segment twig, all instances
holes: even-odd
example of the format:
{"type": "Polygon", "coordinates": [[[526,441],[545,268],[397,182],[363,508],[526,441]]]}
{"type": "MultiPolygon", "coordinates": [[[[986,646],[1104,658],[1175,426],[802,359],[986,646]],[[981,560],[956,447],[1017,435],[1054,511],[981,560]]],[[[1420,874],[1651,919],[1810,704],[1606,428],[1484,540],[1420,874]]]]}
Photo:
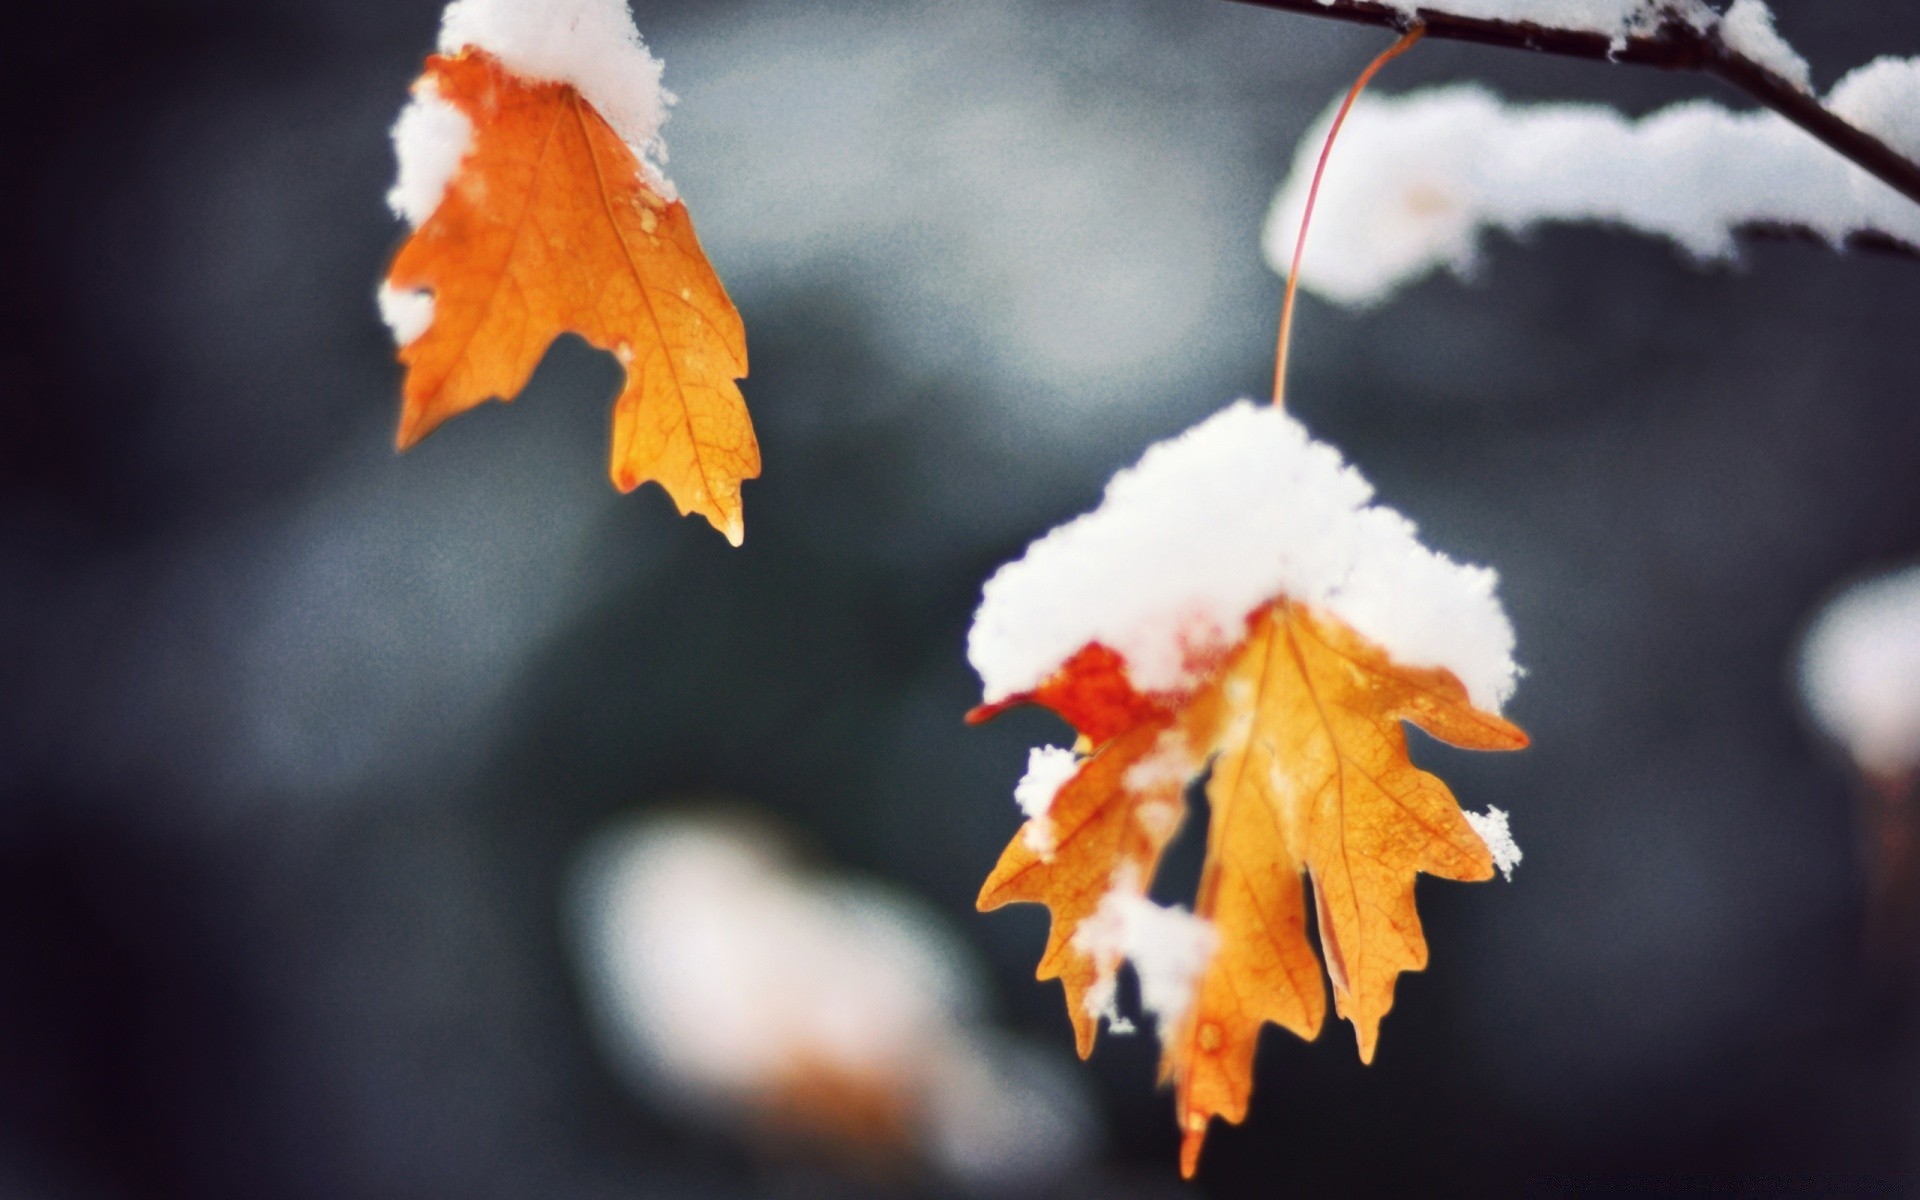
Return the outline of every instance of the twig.
{"type": "Polygon", "coordinates": [[[1531,23],[1467,17],[1421,8],[1410,17],[1399,8],[1376,0],[1237,0],[1254,6],[1406,31],[1413,24],[1425,25],[1427,37],[1579,58],[1700,72],[1724,81],[1796,125],[1912,201],[1920,205],[1920,166],[1868,133],[1830,112],[1813,96],[1761,64],[1728,48],[1714,25],[1703,31],[1678,18],[1669,18],[1653,33],[1614,41],[1609,35],[1545,27],[1531,23]]]}

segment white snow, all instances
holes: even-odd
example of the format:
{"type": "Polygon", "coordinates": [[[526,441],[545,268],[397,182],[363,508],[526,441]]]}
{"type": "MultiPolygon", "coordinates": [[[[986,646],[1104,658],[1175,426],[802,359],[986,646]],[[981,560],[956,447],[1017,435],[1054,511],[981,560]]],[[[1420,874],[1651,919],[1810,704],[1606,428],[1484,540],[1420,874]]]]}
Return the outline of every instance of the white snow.
{"type": "Polygon", "coordinates": [[[640,159],[652,187],[671,200],[675,195],[661,168],[667,158],[659,132],[674,97],[662,87],[662,63],[649,52],[637,31],[627,0],[452,0],[443,14],[439,43],[440,52],[453,55],[470,46],[485,50],[521,76],[571,84],[608,122],[640,159]]]}
{"type": "MultiPolygon", "coordinates": [[[[1397,288],[1443,266],[1467,276],[1477,263],[1480,232],[1498,228],[1516,236],[1547,220],[1614,223],[1669,238],[1698,259],[1725,259],[1736,253],[1735,230],[1759,222],[1804,227],[1837,245],[1851,233],[1870,229],[1920,246],[1920,209],[1780,117],[1768,112],[1735,113],[1705,101],[1680,104],[1632,122],[1607,107],[1583,105],[1509,106],[1478,85],[1429,90],[1398,98],[1361,97],[1344,128],[1326,174],[1301,269],[1301,285],[1325,298],[1351,306],[1378,303],[1397,288]]],[[[1886,135],[1920,135],[1920,108],[1903,98],[1916,86],[1911,69],[1873,65],[1842,81],[1833,95],[1884,123],[1886,135]]],[[[1331,110],[1303,140],[1269,214],[1262,242],[1274,270],[1286,272],[1315,163],[1332,115],[1331,110]]]]}
{"type": "Polygon", "coordinates": [[[1087,1148],[1090,1118],[1074,1079],[981,1023],[973,962],[932,913],[874,884],[799,872],[773,837],[738,820],[686,815],[624,824],[593,841],[574,874],[571,910],[591,1014],[618,1067],[644,1092],[729,1130],[761,1119],[784,1089],[803,1089],[788,1102],[806,1102],[806,1072],[821,1071],[889,1097],[912,1119],[926,1157],[969,1183],[1027,1186],[1075,1166],[1087,1148]]]}
{"type": "Polygon", "coordinates": [[[1830,94],[1828,105],[1836,114],[1877,137],[1908,158],[1920,163],[1920,57],[1902,59],[1885,56],[1849,73],[1838,82],[1830,94]]]}
{"type": "Polygon", "coordinates": [[[466,115],[442,97],[430,76],[419,80],[391,130],[398,167],[396,181],[385,197],[391,210],[413,228],[421,227],[438,207],[446,189],[471,146],[472,124],[466,115]]]}
{"type": "Polygon", "coordinates": [[[1853,586],[1828,605],[1816,619],[1804,642],[1801,664],[1801,690],[1811,713],[1821,729],[1841,745],[1865,773],[1892,778],[1920,769],[1920,567],[1913,567],[1853,586]]]}
{"type": "Polygon", "coordinates": [[[972,1000],[949,955],[923,928],[923,919],[872,890],[796,880],[771,844],[720,826],[678,822],[659,825],[620,843],[602,881],[599,959],[619,1002],[663,1072],[698,1090],[742,1094],[771,1083],[796,1056],[860,1076],[885,1075],[906,1065],[928,1037],[953,1022],[972,1000]]]}
{"type": "Polygon", "coordinates": [[[1632,35],[1654,32],[1663,17],[1671,16],[1701,27],[1712,20],[1712,13],[1698,0],[1385,0],[1411,20],[1421,11],[1472,18],[1528,23],[1550,28],[1603,34],[1619,40],[1632,35]]]}
{"type": "Polygon", "coordinates": [[[1311,439],[1299,423],[1278,408],[1241,401],[1147,451],[1138,464],[1114,476],[1098,509],[1053,530],[988,580],[969,637],[969,654],[990,703],[1033,688],[1083,646],[1097,641],[1124,657],[1132,686],[1146,693],[1192,687],[1191,655],[1224,652],[1244,638],[1246,617],[1282,595],[1312,605],[1343,620],[1402,665],[1446,668],[1460,678],[1477,706],[1496,712],[1515,687],[1514,632],[1495,594],[1492,570],[1460,565],[1422,546],[1412,523],[1391,508],[1370,504],[1374,489],[1330,447],[1311,439]]]}
{"type": "Polygon", "coordinates": [[[1160,906],[1123,884],[1105,895],[1094,914],[1080,924],[1071,945],[1094,960],[1101,977],[1086,999],[1089,1014],[1106,1019],[1113,1033],[1131,1032],[1131,1026],[1118,1012],[1115,994],[1117,968],[1122,958],[1132,963],[1139,984],[1142,1007],[1154,1016],[1157,1030],[1163,1038],[1171,1034],[1191,1004],[1197,984],[1218,945],[1218,934],[1210,922],[1184,909],[1160,906]]]}
{"type": "Polygon", "coordinates": [[[1805,93],[1812,90],[1810,65],[1776,30],[1773,14],[1764,0],[1735,0],[1725,13],[1718,27],[1718,36],[1726,47],[1777,74],[1805,93]]]}
{"type": "Polygon", "coordinates": [[[1496,807],[1490,807],[1486,814],[1463,810],[1463,815],[1492,855],[1496,868],[1500,870],[1506,880],[1511,881],[1514,868],[1521,862],[1524,856],[1511,834],[1508,813],[1496,807]]]}
{"type": "Polygon", "coordinates": [[[376,291],[376,300],[381,317],[392,333],[397,346],[404,347],[412,343],[431,326],[434,310],[433,294],[426,291],[396,289],[383,282],[376,291]]]}
{"type": "Polygon", "coordinates": [[[1082,760],[1071,749],[1044,745],[1030,751],[1028,768],[1014,790],[1014,799],[1029,821],[1023,836],[1030,848],[1044,859],[1050,859],[1056,847],[1049,813],[1057,793],[1079,770],[1082,760]]]}

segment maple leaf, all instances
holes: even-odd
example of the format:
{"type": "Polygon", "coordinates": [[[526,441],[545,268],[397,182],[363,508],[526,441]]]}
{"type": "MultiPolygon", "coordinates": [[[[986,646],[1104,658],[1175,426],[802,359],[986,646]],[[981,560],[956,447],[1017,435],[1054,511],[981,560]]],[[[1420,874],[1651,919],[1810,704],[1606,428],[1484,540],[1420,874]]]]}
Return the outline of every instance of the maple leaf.
{"type": "Polygon", "coordinates": [[[1080,760],[1049,801],[1023,780],[1021,801],[1030,816],[981,889],[980,909],[1024,901],[1047,905],[1053,918],[1038,977],[1062,980],[1081,1055],[1091,1052],[1101,1017],[1118,1017],[1111,999],[1120,962],[1131,959],[1163,1042],[1162,1079],[1174,1088],[1184,1174],[1192,1174],[1211,1119],[1244,1120],[1259,1029],[1270,1021],[1311,1040],[1325,1023],[1327,978],[1338,1014],[1354,1025],[1362,1061],[1370,1061],[1400,973],[1423,968],[1428,954],[1413,896],[1418,874],[1481,881],[1517,859],[1500,814],[1468,817],[1443,782],[1410,762],[1403,721],[1455,746],[1492,751],[1524,748],[1527,735],[1491,711],[1513,687],[1512,633],[1486,570],[1458,565],[1424,547],[1401,515],[1371,503],[1366,481],[1281,411],[1238,404],[1151,450],[1110,483],[1100,508],[1044,536],[988,583],[969,643],[991,700],[968,716],[978,722],[1019,703],[1047,706],[1080,732],[1080,760]],[[1209,816],[1204,864],[1192,916],[1157,908],[1147,898],[1163,852],[1184,816],[1184,787],[1206,773],[1209,816]]]}
{"type": "Polygon", "coordinates": [[[611,476],[622,492],[654,480],[665,488],[682,514],[701,513],[736,546],[743,536],[740,484],[760,471],[759,448],[736,380],[746,375],[747,357],[741,320],[700,248],[685,206],[650,186],[639,158],[579,91],[570,84],[522,78],[485,51],[469,48],[456,55],[430,57],[416,93],[426,88],[471,123],[471,143],[439,204],[399,250],[385,282],[395,293],[431,292],[431,324],[399,350],[407,370],[398,444],[404,451],[448,418],[493,398],[516,397],[553,340],[568,331],[617,356],[627,374],[614,411],[611,476]]]}
{"type": "Polygon", "coordinates": [[[1526,734],[1500,717],[1474,708],[1459,680],[1443,669],[1401,667],[1339,620],[1284,599],[1250,616],[1245,639],[1190,691],[1176,696],[1116,698],[1110,691],[1117,655],[1103,647],[1079,655],[1037,691],[1012,700],[1043,702],[1080,728],[1132,710],[1137,720],[1099,745],[1053,801],[1045,855],[1023,831],[1009,846],[979,895],[983,911],[1023,900],[1050,907],[1053,925],[1038,977],[1062,979],[1082,1056],[1093,1048],[1097,1010],[1088,1000],[1110,973],[1076,936],[1115,884],[1142,895],[1180,818],[1182,786],[1210,761],[1208,846],[1195,912],[1215,923],[1220,942],[1178,1027],[1164,1031],[1163,1076],[1175,1086],[1184,1173],[1191,1175],[1210,1118],[1244,1119],[1258,1031],[1269,1020],[1309,1039],[1317,1036],[1326,1010],[1320,962],[1307,936],[1303,881],[1310,886],[1338,1013],[1354,1024],[1363,1061],[1370,1061],[1399,973],[1424,967],[1428,953],[1413,900],[1417,873],[1467,881],[1491,878],[1494,860],[1442,781],[1410,763],[1400,721],[1410,721],[1442,741],[1469,749],[1510,750],[1526,746],[1526,734]],[[1100,703],[1083,699],[1095,679],[1100,703]]]}

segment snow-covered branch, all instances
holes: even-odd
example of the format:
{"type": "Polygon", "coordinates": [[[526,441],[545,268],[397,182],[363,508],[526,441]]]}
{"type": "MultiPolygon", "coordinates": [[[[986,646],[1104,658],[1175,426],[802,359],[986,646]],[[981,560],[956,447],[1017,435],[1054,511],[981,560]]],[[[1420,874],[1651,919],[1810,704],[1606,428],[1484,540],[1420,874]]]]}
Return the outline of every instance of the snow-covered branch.
{"type": "MultiPolygon", "coordinates": [[[[1868,245],[1920,253],[1920,208],[1806,138],[1776,114],[1763,111],[1733,112],[1706,101],[1690,101],[1633,121],[1604,106],[1577,104],[1508,105],[1478,85],[1468,83],[1392,97],[1363,97],[1353,110],[1317,209],[1313,240],[1301,264],[1301,286],[1336,303],[1366,305],[1441,266],[1468,275],[1477,261],[1481,231],[1498,229],[1517,236],[1548,222],[1603,222],[1669,238],[1699,260],[1732,257],[1736,234],[1797,235],[1833,245],[1868,245]]],[[[1829,107],[1863,124],[1898,131],[1889,114],[1920,111],[1920,61],[1885,59],[1850,73],[1829,94],[1829,107]]],[[[1264,239],[1268,262],[1285,273],[1331,110],[1305,138],[1270,213],[1264,239]]]]}
{"type": "Polygon", "coordinates": [[[1796,125],[1912,201],[1920,205],[1920,164],[1865,128],[1824,106],[1810,89],[1802,60],[1774,33],[1762,0],[1738,0],[1723,18],[1699,0],[1449,0],[1439,5],[1419,5],[1410,0],[1239,0],[1256,6],[1397,29],[1423,24],[1427,37],[1581,58],[1702,72],[1729,84],[1796,125]]]}

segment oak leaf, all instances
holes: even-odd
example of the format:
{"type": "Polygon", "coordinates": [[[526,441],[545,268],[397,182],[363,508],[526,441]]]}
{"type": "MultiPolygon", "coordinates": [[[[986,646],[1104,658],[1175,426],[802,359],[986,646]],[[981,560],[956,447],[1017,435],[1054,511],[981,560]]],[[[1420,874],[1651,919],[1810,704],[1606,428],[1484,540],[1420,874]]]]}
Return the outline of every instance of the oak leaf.
{"type": "Polygon", "coordinates": [[[1114,963],[1088,951],[1081,930],[1109,891],[1143,895],[1182,813],[1182,788],[1210,764],[1208,846],[1194,912],[1213,923],[1218,945],[1174,1026],[1163,1029],[1162,1077],[1174,1087],[1184,1175],[1192,1175],[1211,1118],[1238,1122],[1246,1116],[1258,1030],[1270,1021],[1311,1040],[1325,1019],[1321,964],[1306,931],[1308,887],[1338,1014],[1354,1023],[1362,1061],[1370,1061],[1399,973],[1424,967],[1428,953],[1413,899],[1417,873],[1465,881],[1491,878],[1495,860],[1442,781],[1410,763],[1400,722],[1409,721],[1444,742],[1470,749],[1513,750],[1528,744],[1521,729],[1473,705],[1463,684],[1445,668],[1406,668],[1329,613],[1284,598],[1255,610],[1238,645],[1194,670],[1192,685],[1166,694],[1140,695],[1128,687],[1124,659],[1103,645],[1085,647],[1039,687],[971,714],[978,721],[1017,703],[1043,703],[1081,731],[1091,753],[1054,799],[1045,838],[1014,837],[979,895],[981,910],[1024,900],[1048,905],[1053,921],[1038,977],[1062,979],[1082,1056],[1092,1050],[1102,991],[1110,991],[1114,963]]]}
{"type": "Polygon", "coordinates": [[[516,397],[553,340],[568,331],[617,356],[627,374],[614,411],[611,476],[622,492],[656,480],[684,514],[699,512],[737,546],[743,537],[740,483],[760,473],[759,450],[737,381],[747,373],[743,323],[700,248],[685,206],[650,186],[638,157],[573,85],[522,78],[485,51],[470,48],[457,55],[430,57],[420,84],[462,113],[473,126],[470,145],[440,203],[400,249],[387,276],[390,289],[432,292],[432,323],[399,351],[407,370],[398,444],[404,451],[448,418],[490,399],[516,397]]]}

